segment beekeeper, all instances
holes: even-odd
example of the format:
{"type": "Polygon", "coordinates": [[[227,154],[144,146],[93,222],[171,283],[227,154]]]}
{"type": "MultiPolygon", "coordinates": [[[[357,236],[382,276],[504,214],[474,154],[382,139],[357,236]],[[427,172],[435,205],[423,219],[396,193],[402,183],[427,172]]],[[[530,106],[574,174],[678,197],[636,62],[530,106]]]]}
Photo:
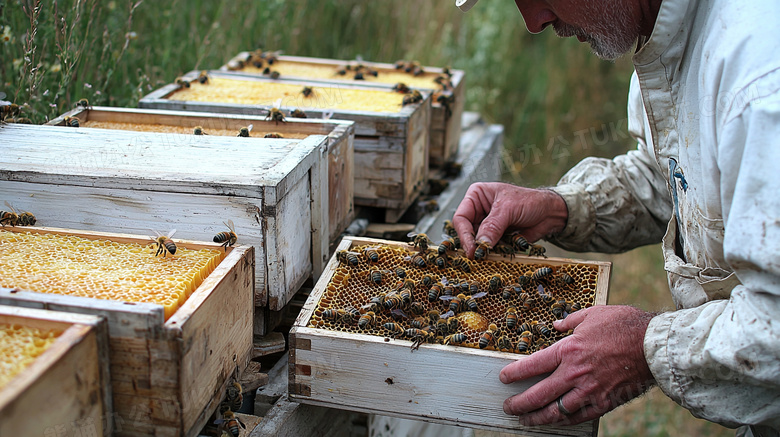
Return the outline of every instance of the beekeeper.
{"type": "MultiPolygon", "coordinates": [[[[637,396],[654,384],[695,416],[740,429],[737,435],[780,436],[780,71],[780,2],[772,0],[735,1],[719,0],[515,0],[529,31],[535,34],[550,25],[560,37],[576,36],[602,58],[614,59],[635,48],[628,106],[630,134],[637,140],[638,148],[613,159],[590,158],[583,160],[550,189],[530,189],[497,183],[473,184],[452,220],[470,257],[477,239],[495,244],[506,231],[520,231],[530,240],[545,238],[563,248],[576,251],[620,252],[661,241],[670,290],[677,310],[654,315],[629,306],[594,307],[574,313],[554,326],[559,330],[574,329],[574,334],[550,347],[505,367],[499,377],[505,383],[551,373],[534,387],[505,401],[504,410],[527,424],[576,423],[594,419],[637,396]]],[[[457,0],[459,7],[468,10],[477,0],[457,0]]]]}

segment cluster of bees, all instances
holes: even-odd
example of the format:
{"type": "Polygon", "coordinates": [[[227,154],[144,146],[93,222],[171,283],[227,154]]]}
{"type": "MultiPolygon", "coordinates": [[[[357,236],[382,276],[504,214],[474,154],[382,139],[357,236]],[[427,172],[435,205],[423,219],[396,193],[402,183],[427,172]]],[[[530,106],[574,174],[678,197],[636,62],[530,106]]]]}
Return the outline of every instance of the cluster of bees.
{"type": "MultiPolygon", "coordinates": [[[[591,266],[575,264],[551,266],[491,260],[485,259],[490,247],[478,247],[474,262],[462,256],[456,237],[450,235],[435,249],[426,234],[411,234],[410,246],[364,245],[337,252],[338,267],[312,318],[310,326],[320,328],[412,340],[412,350],[424,343],[468,346],[527,354],[544,348],[567,335],[553,330],[551,323],[594,303],[597,269],[591,266]]],[[[525,239],[507,237],[516,244],[514,252],[530,250],[531,246],[525,239]]]]}
{"type": "MultiPolygon", "coordinates": [[[[265,120],[273,121],[277,126],[280,122],[285,124],[287,121],[283,111],[277,107],[273,107],[267,110],[268,113],[265,120]]],[[[252,124],[240,128],[237,137],[250,137],[250,134],[253,128],[252,124]]],[[[289,117],[294,118],[308,118],[307,114],[303,111],[299,109],[295,109],[290,112],[289,117]]],[[[285,137],[282,134],[275,132],[264,134],[263,138],[268,138],[281,139],[285,137]]],[[[208,135],[204,130],[202,126],[196,126],[193,131],[193,135],[208,135]]],[[[310,87],[304,87],[302,93],[307,97],[313,93],[313,89],[310,87]]]]}
{"type": "Polygon", "coordinates": [[[4,227],[8,225],[12,227],[23,226],[33,226],[37,221],[36,217],[32,213],[28,212],[17,213],[15,209],[6,201],[4,203],[11,211],[4,211],[0,210],[0,226],[4,227]]]}
{"type": "Polygon", "coordinates": [[[352,64],[348,64],[340,68],[336,71],[336,75],[342,76],[346,76],[348,74],[353,74],[353,80],[364,80],[368,76],[378,77],[378,71],[370,67],[365,65],[359,59],[356,63],[352,64]]]}
{"type": "Polygon", "coordinates": [[[264,51],[261,49],[257,49],[247,54],[246,59],[240,59],[228,65],[228,69],[232,71],[243,70],[246,66],[250,65],[258,69],[262,69],[262,74],[270,77],[273,79],[277,79],[280,77],[280,73],[276,70],[272,70],[272,66],[278,61],[278,57],[281,55],[282,51],[264,51]]]}
{"type": "Polygon", "coordinates": [[[22,111],[24,107],[17,104],[13,103],[0,102],[0,112],[0,122],[11,123],[32,124],[32,121],[28,118],[24,117],[20,117],[22,111]]]}

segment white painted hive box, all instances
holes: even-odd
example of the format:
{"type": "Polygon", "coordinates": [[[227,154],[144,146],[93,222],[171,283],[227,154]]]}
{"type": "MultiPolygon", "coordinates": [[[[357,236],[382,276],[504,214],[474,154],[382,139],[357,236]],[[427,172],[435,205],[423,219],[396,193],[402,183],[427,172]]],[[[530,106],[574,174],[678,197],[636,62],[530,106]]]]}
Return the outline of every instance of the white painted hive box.
{"type": "Polygon", "coordinates": [[[239,243],[255,247],[255,304],[279,311],[312,273],[318,274],[328,250],[327,136],[314,135],[302,140],[267,139],[249,144],[241,138],[183,135],[47,126],[0,125],[0,142],[4,145],[0,158],[0,199],[7,200],[16,210],[31,211],[38,219],[38,225],[95,231],[153,235],[151,229],[163,232],[176,228],[175,238],[210,242],[215,234],[227,230],[223,222],[234,221],[239,243]]]}

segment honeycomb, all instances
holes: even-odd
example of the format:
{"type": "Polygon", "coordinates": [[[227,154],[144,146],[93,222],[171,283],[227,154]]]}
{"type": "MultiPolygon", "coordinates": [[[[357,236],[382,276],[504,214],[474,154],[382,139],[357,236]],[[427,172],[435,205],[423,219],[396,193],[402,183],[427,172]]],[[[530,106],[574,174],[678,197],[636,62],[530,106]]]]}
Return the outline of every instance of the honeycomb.
{"type": "MultiPolygon", "coordinates": [[[[542,264],[525,264],[500,260],[467,261],[471,270],[471,274],[451,264],[442,269],[429,264],[421,268],[411,262],[418,251],[411,247],[372,244],[355,246],[348,251],[358,263],[352,266],[349,259],[341,259],[310,320],[309,327],[338,331],[410,339],[401,333],[394,335],[382,325],[393,321],[403,329],[411,328],[415,315],[411,305],[401,307],[403,314],[369,307],[371,299],[383,293],[391,294],[401,285],[395,272],[398,267],[403,268],[407,278],[416,282],[411,301],[422,303],[422,313],[435,310],[442,314],[447,312],[451,303],[440,299],[430,303],[428,298],[429,288],[422,283],[423,276],[429,275],[435,281],[444,281],[461,291],[460,284],[476,282],[476,288],[464,292],[466,296],[488,293],[476,300],[478,312],[460,311],[456,316],[459,321],[458,331],[468,338],[458,346],[478,348],[479,339],[492,323],[499,328],[495,340],[504,335],[511,341],[514,353],[519,353],[516,347],[520,336],[517,327],[524,323],[539,322],[544,324],[552,331],[547,335],[533,334],[527,354],[548,346],[570,334],[554,331],[552,324],[556,319],[565,317],[567,313],[557,315],[553,313],[554,304],[562,299],[568,304],[587,308],[594,304],[598,274],[598,267],[581,264],[566,264],[554,267],[549,275],[540,279],[530,279],[522,289],[537,301],[529,310],[524,308],[518,293],[511,293],[508,300],[504,298],[503,287],[493,291],[489,290],[490,277],[499,276],[505,286],[516,282],[520,276],[532,275],[537,270],[549,266],[542,264]],[[371,310],[375,313],[375,323],[360,328],[353,317],[333,318],[325,311],[342,310],[355,307],[361,314],[371,310]],[[514,329],[507,328],[506,315],[509,306],[516,307],[517,323],[514,329]],[[374,250],[379,256],[378,262],[372,264],[365,249],[374,250]],[[382,274],[381,284],[372,283],[372,270],[382,274]],[[551,303],[544,303],[539,291],[540,284],[551,303]],[[570,284],[562,281],[568,276],[570,284]]],[[[443,343],[443,334],[429,341],[443,343]]],[[[496,342],[492,342],[486,349],[497,350],[496,342]]],[[[460,257],[449,252],[450,260],[460,257]]],[[[435,253],[435,248],[431,247],[427,253],[435,253]]],[[[567,308],[572,312],[577,309],[567,308]]]]}
{"type": "Polygon", "coordinates": [[[14,324],[0,323],[0,391],[11,380],[53,344],[63,332],[59,330],[50,330],[26,327],[20,324],[14,324]]]}
{"type": "MultiPolygon", "coordinates": [[[[91,120],[81,123],[82,127],[98,128],[105,129],[164,133],[178,134],[193,134],[194,125],[189,127],[175,125],[153,124],[99,121],[94,121],[91,120]]],[[[229,129],[211,128],[204,124],[203,129],[206,134],[213,136],[225,136],[236,137],[238,133],[238,129],[229,129]]],[[[269,130],[258,130],[256,124],[251,132],[251,136],[260,138],[275,131],[269,130]]],[[[283,133],[284,138],[293,139],[303,139],[307,138],[308,134],[288,133],[283,133]]]]}
{"type": "Polygon", "coordinates": [[[214,77],[203,85],[194,80],[189,88],[181,88],[166,98],[170,100],[231,103],[251,105],[274,105],[281,98],[281,106],[299,108],[305,111],[309,109],[325,109],[396,113],[402,109],[403,94],[380,90],[363,90],[343,88],[336,86],[313,86],[313,94],[309,97],[304,97],[302,93],[303,86],[290,84],[214,77]]]}
{"type": "MultiPolygon", "coordinates": [[[[337,75],[337,71],[344,67],[293,61],[283,61],[277,60],[270,69],[280,72],[281,77],[350,80],[354,74],[337,75]]],[[[376,77],[366,74],[363,81],[391,84],[395,84],[401,82],[412,88],[431,89],[438,89],[439,85],[434,80],[441,74],[435,73],[427,73],[417,76],[399,70],[379,69],[376,77]]],[[[257,74],[262,74],[264,68],[257,68],[251,65],[246,65],[241,71],[246,73],[257,74]]],[[[358,84],[362,81],[354,81],[358,84]]]]}
{"type": "Polygon", "coordinates": [[[166,320],[176,311],[222,260],[225,255],[221,250],[211,249],[192,250],[179,247],[174,256],[156,257],[153,246],[134,243],[121,243],[105,240],[91,240],[74,236],[12,232],[0,230],[0,287],[21,289],[29,291],[85,297],[126,302],[142,302],[163,305],[166,320]]]}

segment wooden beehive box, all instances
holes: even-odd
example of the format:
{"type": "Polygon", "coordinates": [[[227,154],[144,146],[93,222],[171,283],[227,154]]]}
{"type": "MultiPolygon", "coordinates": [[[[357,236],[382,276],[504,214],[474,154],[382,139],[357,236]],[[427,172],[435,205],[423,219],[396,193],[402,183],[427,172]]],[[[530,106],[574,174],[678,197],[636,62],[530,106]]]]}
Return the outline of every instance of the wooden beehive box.
{"type": "MultiPolygon", "coordinates": [[[[276,62],[269,68],[279,71],[283,78],[301,79],[334,83],[358,83],[387,89],[393,87],[396,83],[414,81],[412,88],[435,91],[440,88],[433,80],[444,73],[444,69],[436,67],[423,67],[425,73],[419,77],[397,70],[393,64],[361,61],[360,63],[377,71],[379,76],[365,75],[365,80],[354,80],[354,73],[349,72],[345,75],[337,75],[337,71],[349,65],[356,65],[358,61],[348,61],[311,57],[289,56],[277,56],[276,62]]],[[[440,102],[432,101],[429,165],[437,167],[454,158],[458,151],[461,128],[461,117],[464,110],[465,94],[465,71],[451,69],[452,94],[455,98],[448,111],[440,102]]],[[[257,76],[262,75],[262,70],[246,64],[241,62],[248,58],[251,52],[241,52],[220,68],[221,71],[228,71],[235,74],[252,75],[257,76]]]]}
{"type": "Polygon", "coordinates": [[[176,238],[210,242],[215,234],[228,229],[222,223],[230,219],[234,222],[239,243],[255,246],[255,305],[281,309],[306,279],[320,272],[328,251],[327,174],[325,160],[328,138],[315,134],[302,140],[258,139],[247,143],[246,138],[184,135],[46,126],[5,125],[0,127],[0,141],[4,144],[0,158],[0,198],[9,202],[15,209],[34,212],[41,225],[94,231],[151,234],[150,228],[161,232],[177,228],[176,238]]]}
{"type": "MultiPolygon", "coordinates": [[[[327,299],[332,309],[345,303],[338,293],[355,280],[364,281],[364,298],[378,294],[381,286],[372,287],[360,273],[338,273],[339,265],[335,257],[329,263],[297,320],[290,334],[289,391],[291,399],[303,403],[445,424],[488,429],[498,431],[521,431],[528,435],[541,436],[559,435],[578,436],[596,435],[597,421],[570,427],[552,426],[527,428],[520,426],[516,418],[505,414],[501,405],[505,399],[527,389],[540,378],[504,385],[499,381],[498,374],[503,367],[527,355],[470,347],[423,343],[416,352],[410,352],[411,341],[403,339],[390,339],[387,331],[377,325],[373,335],[358,332],[358,328],[332,325],[339,330],[328,329],[322,322],[324,316],[319,306],[321,298],[327,299]],[[340,283],[329,284],[334,276],[340,283]]],[[[516,269],[529,268],[526,264],[549,266],[571,272],[578,271],[578,280],[588,281],[586,285],[576,282],[591,293],[583,305],[606,305],[611,263],[519,256],[511,260],[490,254],[488,260],[511,262],[516,269]]],[[[410,248],[407,244],[365,238],[345,238],[337,249],[346,250],[362,245],[410,248]]],[[[405,267],[409,278],[416,280],[421,272],[407,263],[405,267]]],[[[504,314],[494,303],[483,314],[504,314]]],[[[549,340],[562,338],[563,334],[555,333],[549,340]]],[[[460,280],[468,279],[468,274],[459,273],[460,280]]],[[[472,261],[472,269],[483,269],[472,261]]],[[[363,255],[359,255],[360,263],[365,263],[363,255]]],[[[502,267],[502,273],[509,272],[508,267],[502,267]]],[[[499,295],[485,298],[502,299],[499,295]]],[[[437,306],[420,299],[426,305],[437,306]]],[[[380,269],[388,268],[380,263],[380,269]]]]}
{"type": "MultiPolygon", "coordinates": [[[[342,91],[377,93],[377,88],[351,84],[327,85],[317,82],[283,79],[275,80],[259,77],[240,77],[224,72],[210,71],[211,84],[215,83],[214,79],[229,81],[232,86],[267,84],[272,88],[275,84],[294,86],[296,90],[295,94],[281,92],[272,99],[255,104],[174,100],[176,92],[182,88],[179,84],[169,84],[147,95],[139,101],[139,106],[147,108],[226,113],[263,116],[281,99],[280,108],[287,114],[294,109],[302,109],[311,117],[343,119],[355,121],[354,164],[354,193],[356,205],[385,208],[387,221],[395,223],[419,194],[426,183],[428,167],[429,127],[431,112],[431,99],[429,93],[425,93],[423,102],[400,107],[397,112],[374,112],[363,110],[329,109],[330,104],[342,101],[342,91]],[[320,93],[313,103],[308,103],[299,95],[298,86],[301,90],[305,86],[313,86],[316,93],[320,93]]],[[[194,81],[199,73],[191,72],[182,77],[193,81],[191,87],[206,87],[194,81]]],[[[228,100],[240,97],[234,93],[224,97],[228,100]]],[[[380,92],[393,94],[389,89],[380,92]]]]}
{"type": "Polygon", "coordinates": [[[4,306],[0,306],[0,324],[16,325],[33,329],[61,331],[60,335],[45,351],[0,389],[0,436],[38,436],[74,434],[78,431],[85,430],[96,436],[110,435],[112,430],[110,420],[112,413],[111,387],[109,381],[107,326],[105,320],[94,316],[4,306]]]}
{"type": "MultiPolygon", "coordinates": [[[[16,289],[0,289],[0,304],[104,316],[108,323],[108,356],[114,412],[121,420],[114,432],[119,436],[158,435],[191,437],[197,435],[217,406],[236,367],[243,369],[249,361],[252,347],[252,328],[254,268],[253,248],[249,246],[236,246],[227,249],[227,255],[172,316],[165,320],[163,306],[149,303],[129,303],[91,298],[33,292],[16,289]]],[[[94,240],[108,240],[120,243],[148,244],[150,240],[145,236],[67,230],[50,228],[6,227],[9,231],[69,235],[94,240]]],[[[178,247],[222,249],[218,243],[203,243],[174,239],[178,247]]]]}
{"type": "Polygon", "coordinates": [[[194,127],[201,126],[207,134],[236,136],[240,128],[253,125],[252,136],[262,138],[265,133],[279,133],[286,138],[302,139],[309,135],[326,135],[328,139],[327,171],[329,242],[334,242],[354,218],[353,192],[354,170],[354,122],[342,120],[304,119],[289,118],[287,123],[279,124],[266,120],[265,117],[233,114],[199,113],[190,112],[126,108],[96,107],[76,108],[48,122],[47,125],[64,126],[66,116],[78,118],[81,122],[81,127],[90,126],[107,129],[126,129],[144,131],[183,134],[192,133],[194,127]]]}

